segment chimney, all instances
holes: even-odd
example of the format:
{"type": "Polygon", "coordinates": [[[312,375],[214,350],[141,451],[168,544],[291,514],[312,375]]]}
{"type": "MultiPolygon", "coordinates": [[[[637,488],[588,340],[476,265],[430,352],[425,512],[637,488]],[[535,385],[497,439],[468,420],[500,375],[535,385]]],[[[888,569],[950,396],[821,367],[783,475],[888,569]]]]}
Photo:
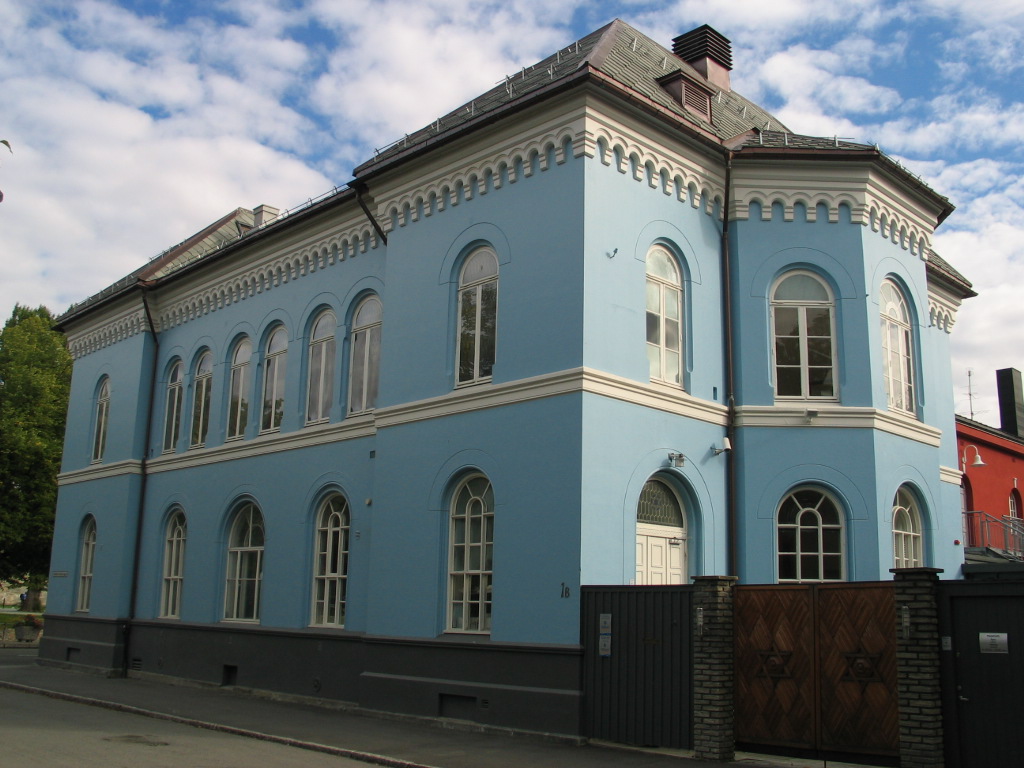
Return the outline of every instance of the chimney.
{"type": "Polygon", "coordinates": [[[253,212],[254,218],[254,228],[259,228],[274,221],[279,216],[279,209],[265,204],[261,204],[254,208],[253,212]]]}
{"type": "Polygon", "coordinates": [[[692,66],[714,85],[727,92],[731,91],[729,72],[732,68],[731,47],[730,41],[708,25],[704,25],[673,39],[673,53],[692,66]]]}
{"type": "Polygon", "coordinates": [[[1020,370],[1010,368],[996,370],[1001,430],[1019,438],[1024,436],[1024,391],[1022,391],[1022,379],[1020,370]]]}

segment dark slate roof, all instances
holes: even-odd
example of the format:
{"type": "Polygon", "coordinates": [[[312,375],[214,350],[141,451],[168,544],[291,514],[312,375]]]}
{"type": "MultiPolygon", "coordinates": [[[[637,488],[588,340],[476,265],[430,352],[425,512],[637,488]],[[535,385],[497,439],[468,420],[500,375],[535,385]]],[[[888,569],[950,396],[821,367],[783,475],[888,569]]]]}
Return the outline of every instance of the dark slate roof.
{"type": "Polygon", "coordinates": [[[972,283],[941,257],[935,251],[931,250],[928,255],[927,268],[930,277],[945,283],[950,288],[959,293],[962,298],[970,298],[978,295],[973,289],[972,283]]]}
{"type": "Polygon", "coordinates": [[[789,130],[775,116],[734,91],[726,92],[711,83],[695,69],[668,50],[624,22],[617,19],[545,59],[508,76],[506,80],[479,96],[377,153],[373,159],[355,169],[357,178],[413,148],[445,135],[455,133],[501,109],[528,102],[583,71],[593,71],[603,74],[674,116],[722,142],[750,130],[789,130]],[[681,105],[657,81],[676,72],[712,93],[710,122],[681,105]]]}

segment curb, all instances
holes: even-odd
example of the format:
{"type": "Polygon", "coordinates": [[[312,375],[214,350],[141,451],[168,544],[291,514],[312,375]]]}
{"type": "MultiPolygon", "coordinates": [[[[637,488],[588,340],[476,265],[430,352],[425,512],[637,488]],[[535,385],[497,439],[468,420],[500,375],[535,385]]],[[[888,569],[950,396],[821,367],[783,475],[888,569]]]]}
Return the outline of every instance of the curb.
{"type": "Polygon", "coordinates": [[[438,768],[431,765],[393,758],[381,755],[268,734],[248,729],[224,725],[155,711],[118,703],[0,680],[0,688],[44,696],[55,699],[88,705],[125,713],[143,716],[209,730],[256,739],[268,742],[347,758],[389,768],[438,768]]]}

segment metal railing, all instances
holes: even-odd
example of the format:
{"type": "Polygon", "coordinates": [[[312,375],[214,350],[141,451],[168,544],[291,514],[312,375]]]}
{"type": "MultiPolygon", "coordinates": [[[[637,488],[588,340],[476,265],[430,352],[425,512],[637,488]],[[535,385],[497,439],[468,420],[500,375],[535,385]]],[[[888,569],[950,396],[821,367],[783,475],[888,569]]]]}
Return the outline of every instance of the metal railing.
{"type": "Polygon", "coordinates": [[[1000,518],[983,511],[964,511],[965,540],[969,548],[985,548],[995,550],[1015,559],[1024,559],[1024,520],[1007,515],[1000,518]]]}

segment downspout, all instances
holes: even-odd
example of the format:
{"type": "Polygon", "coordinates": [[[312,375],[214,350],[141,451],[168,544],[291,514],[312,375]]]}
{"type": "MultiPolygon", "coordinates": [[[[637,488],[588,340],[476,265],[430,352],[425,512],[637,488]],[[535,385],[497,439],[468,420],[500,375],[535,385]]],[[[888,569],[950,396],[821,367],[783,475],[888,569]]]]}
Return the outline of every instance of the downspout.
{"type": "Polygon", "coordinates": [[[122,628],[122,637],[123,649],[121,674],[126,677],[129,669],[130,643],[131,632],[136,613],[145,507],[148,479],[148,456],[150,448],[154,407],[156,396],[155,390],[159,361],[159,342],[147,297],[148,286],[140,281],[139,286],[149,332],[153,341],[153,349],[150,373],[144,442],[140,466],[140,486],[138,503],[128,615],[122,628]]]}
{"type": "Polygon", "coordinates": [[[359,205],[376,232],[385,245],[387,245],[387,236],[378,222],[372,214],[362,197],[363,192],[369,190],[364,183],[355,183],[351,184],[356,193],[356,198],[359,205]]]}
{"type": "Polygon", "coordinates": [[[734,449],[725,452],[726,462],[726,498],[727,574],[737,576],[738,553],[736,469],[736,444],[735,363],[733,316],[733,302],[731,280],[730,215],[732,163],[734,154],[730,149],[726,156],[724,201],[723,206],[723,224],[721,244],[723,324],[725,346],[724,355],[725,383],[725,397],[727,409],[726,435],[734,449]]]}

